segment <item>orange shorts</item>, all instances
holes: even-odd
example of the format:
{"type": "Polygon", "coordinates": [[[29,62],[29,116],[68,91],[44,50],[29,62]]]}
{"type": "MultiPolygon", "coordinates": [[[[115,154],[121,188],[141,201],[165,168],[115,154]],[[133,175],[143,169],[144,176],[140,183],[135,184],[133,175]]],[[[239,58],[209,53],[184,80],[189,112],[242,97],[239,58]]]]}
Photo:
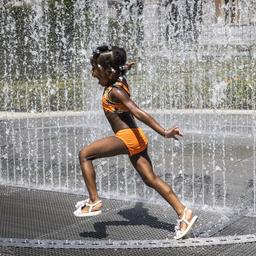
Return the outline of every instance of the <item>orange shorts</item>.
{"type": "Polygon", "coordinates": [[[146,136],[141,128],[126,128],[128,129],[119,130],[115,135],[115,136],[123,141],[127,147],[129,151],[130,156],[137,154],[141,152],[147,148],[148,140],[146,136]]]}

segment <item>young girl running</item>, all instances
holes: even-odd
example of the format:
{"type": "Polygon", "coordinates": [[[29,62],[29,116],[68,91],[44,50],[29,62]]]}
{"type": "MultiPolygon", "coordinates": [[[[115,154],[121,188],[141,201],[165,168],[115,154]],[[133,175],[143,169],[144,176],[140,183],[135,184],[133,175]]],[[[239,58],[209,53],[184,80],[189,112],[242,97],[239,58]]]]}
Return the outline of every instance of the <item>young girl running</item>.
{"type": "Polygon", "coordinates": [[[179,239],[185,236],[190,230],[197,219],[197,216],[193,216],[192,210],[185,207],[177,197],[170,186],[158,177],[154,173],[151,161],[147,151],[148,140],[142,129],[137,126],[135,118],[141,121],[164,137],[177,139],[176,135],[183,136],[178,128],[164,129],[153,117],[141,109],[134,103],[130,97],[129,87],[124,76],[126,72],[133,66],[134,62],[126,63],[127,57],[124,49],[114,46],[112,47],[104,45],[96,48],[91,58],[92,72],[92,76],[98,79],[100,85],[104,87],[102,99],[102,105],[105,115],[109,122],[115,135],[94,142],[81,150],[79,156],[80,164],[82,172],[89,194],[89,199],[77,203],[74,215],[80,217],[94,216],[100,214],[103,205],[97,192],[96,185],[96,176],[92,161],[95,159],[120,155],[124,153],[128,155],[132,164],[142,178],[146,185],[156,190],[174,209],[179,217],[178,222],[175,239],[179,239]]]}

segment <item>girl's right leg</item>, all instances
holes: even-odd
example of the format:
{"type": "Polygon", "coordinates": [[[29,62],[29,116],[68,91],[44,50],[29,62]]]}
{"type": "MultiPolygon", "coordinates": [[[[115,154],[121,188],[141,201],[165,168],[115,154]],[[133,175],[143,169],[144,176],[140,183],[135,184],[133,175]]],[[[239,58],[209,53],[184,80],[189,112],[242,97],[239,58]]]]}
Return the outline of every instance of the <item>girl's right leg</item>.
{"type": "MultiPolygon", "coordinates": [[[[147,150],[144,150],[144,151],[140,153],[130,157],[131,162],[142,178],[146,185],[150,186],[158,192],[173,208],[176,212],[179,218],[179,219],[184,218],[189,222],[192,220],[193,214],[192,210],[190,209],[185,210],[186,208],[178,198],[170,186],[165,182],[161,179],[155,175],[151,161],[149,156],[148,155],[147,150]]],[[[188,224],[182,222],[180,227],[182,232],[183,231],[187,229],[188,224]]]]}
{"type": "MultiPolygon", "coordinates": [[[[91,204],[99,201],[99,198],[96,186],[96,176],[94,167],[92,163],[94,159],[114,156],[122,154],[128,154],[128,150],[123,141],[118,138],[114,136],[112,136],[97,141],[92,143],[84,148],[80,151],[79,156],[80,165],[85,183],[87,187],[91,204]]],[[[92,210],[96,210],[102,207],[102,204],[99,204],[92,210]]],[[[89,207],[84,207],[82,212],[88,212],[89,207]]]]}

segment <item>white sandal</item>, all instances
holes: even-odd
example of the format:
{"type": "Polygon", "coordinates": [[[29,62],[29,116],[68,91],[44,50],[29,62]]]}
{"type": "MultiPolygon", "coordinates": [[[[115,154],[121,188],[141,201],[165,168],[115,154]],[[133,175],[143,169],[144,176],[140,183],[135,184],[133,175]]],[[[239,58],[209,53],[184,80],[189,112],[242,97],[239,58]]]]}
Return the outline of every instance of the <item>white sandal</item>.
{"type": "Polygon", "coordinates": [[[100,200],[98,201],[97,202],[92,204],[88,202],[85,203],[85,205],[83,205],[76,209],[77,210],[73,212],[76,217],[85,217],[96,216],[102,213],[102,211],[100,210],[93,211],[93,208],[99,204],[103,202],[100,200]],[[84,212],[82,211],[83,207],[89,207],[89,211],[88,212],[84,212]]]}
{"type": "Polygon", "coordinates": [[[174,239],[178,240],[179,239],[183,238],[184,236],[188,234],[195,222],[197,221],[198,217],[199,216],[194,216],[190,222],[189,221],[185,219],[186,215],[186,211],[189,209],[185,208],[184,210],[183,217],[181,219],[177,220],[177,226],[175,227],[176,235],[175,234],[174,239]],[[183,222],[187,224],[187,228],[183,231],[180,230],[180,226],[181,222],[183,222]]]}
{"type": "Polygon", "coordinates": [[[82,207],[86,205],[86,203],[89,203],[90,199],[88,198],[89,199],[79,201],[76,203],[75,208],[77,208],[82,207]]]}

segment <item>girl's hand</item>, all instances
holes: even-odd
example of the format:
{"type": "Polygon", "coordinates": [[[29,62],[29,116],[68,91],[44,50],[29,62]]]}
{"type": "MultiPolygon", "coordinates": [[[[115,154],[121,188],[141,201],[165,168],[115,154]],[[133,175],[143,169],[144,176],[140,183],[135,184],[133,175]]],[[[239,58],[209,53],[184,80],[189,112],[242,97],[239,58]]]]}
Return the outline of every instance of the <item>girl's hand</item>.
{"type": "Polygon", "coordinates": [[[165,130],[165,137],[168,138],[175,138],[173,139],[177,140],[179,139],[175,136],[178,135],[176,136],[180,136],[182,137],[183,135],[178,127],[173,127],[175,128],[172,128],[165,130]]]}

